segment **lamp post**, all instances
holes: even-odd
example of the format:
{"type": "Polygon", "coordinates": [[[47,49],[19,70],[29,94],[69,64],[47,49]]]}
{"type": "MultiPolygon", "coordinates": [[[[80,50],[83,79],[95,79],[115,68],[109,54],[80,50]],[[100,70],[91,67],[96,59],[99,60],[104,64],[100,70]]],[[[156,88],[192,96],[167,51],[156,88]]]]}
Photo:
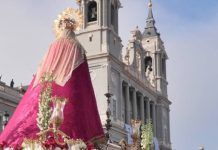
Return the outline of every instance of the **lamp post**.
{"type": "Polygon", "coordinates": [[[112,96],[112,94],[108,93],[105,94],[105,95],[107,98],[107,108],[108,106],[106,113],[107,117],[105,126],[106,128],[106,135],[107,143],[110,143],[110,136],[109,131],[111,128],[112,127],[111,122],[110,115],[111,117],[110,103],[110,99],[112,96]]]}
{"type": "Polygon", "coordinates": [[[7,111],[5,111],[3,117],[3,130],[5,128],[9,120],[9,115],[7,111]]]}

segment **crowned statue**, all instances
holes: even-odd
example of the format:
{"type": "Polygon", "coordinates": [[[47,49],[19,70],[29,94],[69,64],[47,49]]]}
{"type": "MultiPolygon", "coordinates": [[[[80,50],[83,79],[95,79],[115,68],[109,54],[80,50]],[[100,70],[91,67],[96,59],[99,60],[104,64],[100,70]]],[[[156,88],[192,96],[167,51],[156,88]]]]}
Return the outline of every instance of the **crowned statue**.
{"type": "MultiPolygon", "coordinates": [[[[24,145],[31,141],[37,140],[34,144],[47,140],[44,138],[49,138],[53,137],[58,145],[59,144],[61,149],[70,149],[72,143],[76,143],[79,139],[85,143],[93,142],[94,141],[104,139],[104,134],[97,107],[94,93],[91,81],[87,62],[84,49],[76,38],[74,31],[78,29],[82,24],[81,13],[77,10],[71,8],[67,8],[60,14],[54,24],[54,28],[56,35],[56,39],[50,46],[47,52],[39,65],[36,75],[33,78],[26,92],[4,130],[0,136],[0,149],[9,148],[14,150],[21,149],[23,145],[24,145]],[[74,139],[75,141],[70,141],[70,139],[74,139]],[[62,144],[66,142],[66,145],[62,144]]],[[[45,146],[52,143],[51,139],[48,143],[43,143],[41,148],[36,148],[41,150],[45,146]]],[[[51,147],[46,149],[52,149],[51,147]]]]}

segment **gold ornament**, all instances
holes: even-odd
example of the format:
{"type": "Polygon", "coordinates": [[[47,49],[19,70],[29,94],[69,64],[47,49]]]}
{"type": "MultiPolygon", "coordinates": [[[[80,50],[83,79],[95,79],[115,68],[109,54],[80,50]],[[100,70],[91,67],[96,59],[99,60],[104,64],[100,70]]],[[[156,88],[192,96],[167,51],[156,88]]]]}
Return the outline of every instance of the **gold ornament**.
{"type": "Polygon", "coordinates": [[[76,3],[79,4],[81,3],[81,0],[76,0],[76,3]]]}
{"type": "Polygon", "coordinates": [[[62,26],[62,23],[66,21],[68,21],[68,23],[70,23],[73,28],[71,28],[75,31],[77,31],[81,29],[83,24],[83,16],[81,10],[72,8],[66,8],[64,11],[59,14],[57,18],[54,22],[53,29],[57,38],[59,38],[62,32],[62,31],[66,28],[62,26]]]}

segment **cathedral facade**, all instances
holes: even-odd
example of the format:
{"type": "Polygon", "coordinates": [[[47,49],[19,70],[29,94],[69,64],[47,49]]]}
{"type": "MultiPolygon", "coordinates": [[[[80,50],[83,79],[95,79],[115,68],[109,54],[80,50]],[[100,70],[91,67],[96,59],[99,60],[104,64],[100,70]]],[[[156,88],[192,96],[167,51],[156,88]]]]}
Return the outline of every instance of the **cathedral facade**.
{"type": "Polygon", "coordinates": [[[118,33],[119,29],[118,24],[118,14],[121,4],[119,0],[78,0],[79,7],[82,11],[84,17],[82,30],[77,32],[77,38],[86,50],[89,67],[93,85],[95,92],[99,111],[103,126],[107,118],[106,113],[107,107],[107,100],[104,94],[108,92],[112,94],[110,106],[111,113],[112,127],[110,131],[111,140],[116,143],[123,139],[127,141],[129,140],[129,134],[128,127],[131,123],[131,119],[140,120],[144,123],[149,119],[151,119],[153,126],[153,132],[155,139],[157,139],[160,150],[171,150],[170,129],[170,105],[171,103],[168,98],[167,90],[166,61],[168,58],[163,42],[155,26],[155,22],[152,11],[152,2],[149,3],[149,10],[144,31],[142,32],[137,28],[131,32],[131,38],[125,48],[122,44],[118,33]]]}

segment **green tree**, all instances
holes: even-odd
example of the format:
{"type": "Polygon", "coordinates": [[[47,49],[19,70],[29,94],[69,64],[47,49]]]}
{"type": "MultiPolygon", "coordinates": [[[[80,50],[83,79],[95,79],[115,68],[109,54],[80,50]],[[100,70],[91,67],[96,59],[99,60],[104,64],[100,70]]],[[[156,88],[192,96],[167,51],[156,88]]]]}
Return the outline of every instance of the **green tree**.
{"type": "Polygon", "coordinates": [[[141,146],[142,150],[150,150],[150,145],[152,145],[153,139],[153,127],[151,119],[148,119],[145,125],[144,123],[141,127],[141,146]]]}

